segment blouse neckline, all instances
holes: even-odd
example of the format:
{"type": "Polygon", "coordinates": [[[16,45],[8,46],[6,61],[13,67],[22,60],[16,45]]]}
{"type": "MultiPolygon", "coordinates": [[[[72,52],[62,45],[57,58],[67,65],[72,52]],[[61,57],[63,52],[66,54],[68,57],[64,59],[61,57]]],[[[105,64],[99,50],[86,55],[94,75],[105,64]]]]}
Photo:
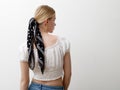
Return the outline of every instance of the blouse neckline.
{"type": "Polygon", "coordinates": [[[55,47],[58,43],[59,42],[59,38],[57,36],[57,39],[55,43],[51,45],[46,47],[45,50],[55,47]]]}
{"type": "MultiPolygon", "coordinates": [[[[58,44],[59,40],[59,37],[57,35],[57,39],[55,43],[49,46],[45,47],[45,50],[47,50],[54,47],[58,44]]],[[[38,49],[34,48],[35,51],[38,49]]]]}

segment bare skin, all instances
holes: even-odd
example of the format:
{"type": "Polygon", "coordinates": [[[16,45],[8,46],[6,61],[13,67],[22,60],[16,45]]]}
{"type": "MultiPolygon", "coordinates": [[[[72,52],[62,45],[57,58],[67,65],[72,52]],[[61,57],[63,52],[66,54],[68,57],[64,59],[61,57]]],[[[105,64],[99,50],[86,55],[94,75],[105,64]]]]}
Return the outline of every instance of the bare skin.
{"type": "MultiPolygon", "coordinates": [[[[44,81],[32,79],[32,81],[37,83],[51,86],[64,86],[64,90],[68,90],[69,82],[70,84],[71,74],[71,63],[70,52],[66,52],[65,56],[64,57],[64,63],[63,67],[64,71],[64,75],[63,79],[61,76],[59,79],[48,81],[44,81]]],[[[55,24],[56,26],[55,21],[55,14],[51,20],[47,20],[43,22],[43,23],[40,27],[40,31],[43,38],[44,43],[45,47],[46,48],[56,43],[56,42],[58,38],[57,36],[56,36],[48,33],[52,33],[54,29],[55,24]]],[[[29,80],[30,82],[29,75],[29,67],[27,62],[20,62],[21,74],[20,90],[28,90],[29,80]]]]}
{"type": "Polygon", "coordinates": [[[63,83],[62,78],[59,78],[59,79],[48,81],[44,81],[32,79],[32,81],[40,84],[51,86],[63,86],[63,83]]]}

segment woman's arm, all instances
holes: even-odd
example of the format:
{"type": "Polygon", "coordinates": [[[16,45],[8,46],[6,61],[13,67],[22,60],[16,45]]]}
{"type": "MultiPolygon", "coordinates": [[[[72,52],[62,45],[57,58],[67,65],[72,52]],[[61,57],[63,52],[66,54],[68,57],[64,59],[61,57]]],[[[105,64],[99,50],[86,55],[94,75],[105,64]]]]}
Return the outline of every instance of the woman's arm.
{"type": "Polygon", "coordinates": [[[64,75],[63,80],[64,90],[68,90],[68,87],[70,83],[71,77],[71,59],[70,52],[67,52],[64,57],[64,75]]]}
{"type": "Polygon", "coordinates": [[[20,88],[20,90],[28,90],[29,80],[29,69],[28,62],[20,62],[21,74],[20,88]]]}

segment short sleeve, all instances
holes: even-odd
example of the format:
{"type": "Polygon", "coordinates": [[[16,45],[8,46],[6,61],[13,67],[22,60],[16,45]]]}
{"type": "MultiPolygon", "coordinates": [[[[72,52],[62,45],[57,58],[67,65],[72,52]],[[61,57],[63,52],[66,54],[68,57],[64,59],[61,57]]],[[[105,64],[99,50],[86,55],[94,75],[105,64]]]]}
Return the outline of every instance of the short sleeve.
{"type": "Polygon", "coordinates": [[[19,61],[23,61],[27,62],[28,60],[28,54],[27,47],[26,43],[23,43],[19,48],[19,54],[18,58],[19,56],[19,61]]]}
{"type": "Polygon", "coordinates": [[[66,39],[65,42],[65,52],[70,52],[70,41],[66,39]]]}

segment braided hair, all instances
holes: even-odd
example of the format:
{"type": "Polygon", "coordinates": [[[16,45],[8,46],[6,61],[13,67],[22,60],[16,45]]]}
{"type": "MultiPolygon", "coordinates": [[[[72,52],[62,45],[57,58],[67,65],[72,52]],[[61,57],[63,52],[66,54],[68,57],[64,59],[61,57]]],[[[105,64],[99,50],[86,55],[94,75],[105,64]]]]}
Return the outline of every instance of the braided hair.
{"type": "Polygon", "coordinates": [[[35,62],[34,49],[34,44],[37,50],[38,56],[38,60],[39,66],[41,70],[42,74],[43,74],[45,66],[45,62],[44,51],[45,49],[42,37],[41,33],[38,26],[39,26],[39,23],[34,19],[36,18],[31,18],[29,22],[28,30],[27,37],[27,41],[28,55],[28,62],[30,69],[32,69],[33,70],[35,66],[35,62]]]}

